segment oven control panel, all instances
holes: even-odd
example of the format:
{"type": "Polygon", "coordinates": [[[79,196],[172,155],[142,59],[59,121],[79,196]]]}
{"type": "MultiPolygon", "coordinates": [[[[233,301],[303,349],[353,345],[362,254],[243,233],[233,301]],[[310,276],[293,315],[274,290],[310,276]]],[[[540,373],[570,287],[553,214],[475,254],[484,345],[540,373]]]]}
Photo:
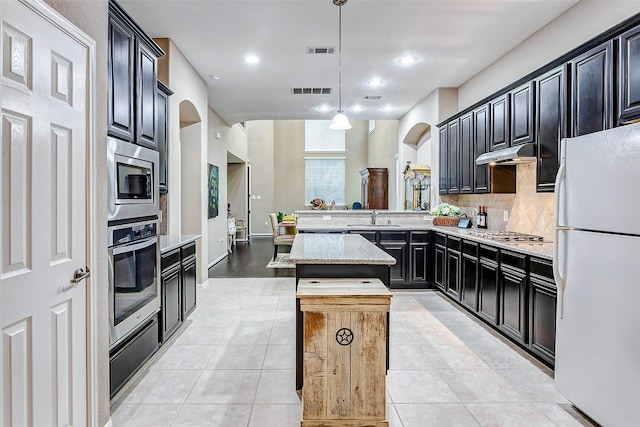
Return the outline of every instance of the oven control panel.
{"type": "Polygon", "coordinates": [[[112,230],[111,229],[110,241],[111,245],[117,245],[155,237],[157,233],[156,229],[157,225],[154,221],[153,223],[148,223],[129,225],[120,226],[112,230]]]}

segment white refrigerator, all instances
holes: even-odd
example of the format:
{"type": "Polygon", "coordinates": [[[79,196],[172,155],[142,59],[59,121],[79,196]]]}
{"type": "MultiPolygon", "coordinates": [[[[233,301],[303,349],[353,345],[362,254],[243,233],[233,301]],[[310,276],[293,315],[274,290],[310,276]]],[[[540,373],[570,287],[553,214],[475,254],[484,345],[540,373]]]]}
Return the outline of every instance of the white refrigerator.
{"type": "Polygon", "coordinates": [[[561,162],[556,181],[555,205],[554,274],[558,289],[558,309],[555,362],[555,388],[578,408],[601,425],[609,427],[638,425],[638,411],[640,407],[640,123],[564,140],[561,145],[561,162]]]}

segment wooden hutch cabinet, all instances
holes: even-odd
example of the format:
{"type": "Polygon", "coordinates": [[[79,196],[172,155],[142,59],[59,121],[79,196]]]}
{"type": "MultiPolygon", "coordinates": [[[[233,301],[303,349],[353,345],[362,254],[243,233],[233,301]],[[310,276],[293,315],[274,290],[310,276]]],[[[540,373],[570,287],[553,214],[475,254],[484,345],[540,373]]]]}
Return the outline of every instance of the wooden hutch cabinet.
{"type": "Polygon", "coordinates": [[[361,175],[361,200],[363,209],[388,209],[388,168],[367,168],[359,172],[361,175]]]}

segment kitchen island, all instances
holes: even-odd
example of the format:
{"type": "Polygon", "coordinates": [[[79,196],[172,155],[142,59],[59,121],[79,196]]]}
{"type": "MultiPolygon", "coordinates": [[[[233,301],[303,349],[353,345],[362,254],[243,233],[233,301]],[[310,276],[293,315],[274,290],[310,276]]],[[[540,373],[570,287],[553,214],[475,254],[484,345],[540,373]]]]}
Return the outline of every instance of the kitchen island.
{"type": "MultiPolygon", "coordinates": [[[[389,288],[390,282],[390,266],[397,262],[394,258],[363,237],[357,234],[297,234],[290,252],[290,261],[296,264],[296,289],[300,279],[327,278],[378,278],[389,288]]],[[[299,300],[296,300],[296,390],[302,389],[303,327],[303,318],[299,300]]],[[[387,341],[387,358],[388,356],[388,339],[387,341]]]]}

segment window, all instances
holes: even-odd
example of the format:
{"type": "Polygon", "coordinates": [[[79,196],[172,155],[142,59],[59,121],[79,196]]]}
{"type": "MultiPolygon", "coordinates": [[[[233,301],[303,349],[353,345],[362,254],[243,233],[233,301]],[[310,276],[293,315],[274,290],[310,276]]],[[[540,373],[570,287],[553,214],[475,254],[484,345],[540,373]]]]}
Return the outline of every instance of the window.
{"type": "Polygon", "coordinates": [[[310,205],[311,200],[317,198],[321,198],[328,204],[333,200],[338,205],[345,205],[345,182],[346,158],[305,158],[305,205],[310,205]]]}
{"type": "Polygon", "coordinates": [[[305,123],[305,152],[346,152],[345,135],[345,131],[329,130],[330,120],[307,120],[305,123]]]}

